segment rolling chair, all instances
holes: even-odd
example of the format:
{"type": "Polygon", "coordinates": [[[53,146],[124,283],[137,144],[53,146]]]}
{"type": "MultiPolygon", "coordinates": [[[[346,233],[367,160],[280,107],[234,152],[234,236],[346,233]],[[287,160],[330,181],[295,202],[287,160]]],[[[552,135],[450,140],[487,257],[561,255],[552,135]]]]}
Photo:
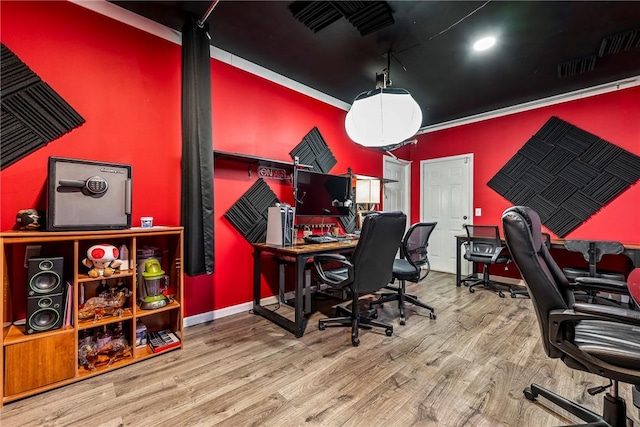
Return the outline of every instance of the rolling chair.
{"type": "Polygon", "coordinates": [[[406,215],[401,212],[378,212],[366,216],[363,225],[358,243],[349,260],[344,256],[337,254],[321,254],[314,256],[314,264],[318,274],[323,282],[336,289],[349,290],[352,296],[351,306],[350,310],[343,306],[338,306],[336,310],[339,317],[319,319],[318,330],[324,330],[326,326],[351,326],[351,340],[354,347],[359,345],[359,327],[371,328],[373,326],[384,328],[387,336],[391,336],[393,332],[393,326],[372,319],[370,313],[360,314],[359,307],[359,299],[361,295],[373,293],[386,286],[392,279],[393,264],[397,250],[400,245],[406,225],[406,215]],[[324,269],[330,264],[340,264],[342,268],[334,269],[324,269]]]}
{"type": "Polygon", "coordinates": [[[590,395],[601,393],[613,385],[612,391],[604,396],[603,416],[597,414],[586,408],[536,384],[532,384],[524,390],[525,397],[534,402],[539,395],[588,423],[581,425],[622,427],[626,426],[626,405],[624,400],[618,396],[618,382],[635,385],[634,392],[640,384],[640,316],[638,312],[616,307],[576,302],[568,281],[542,242],[540,217],[529,207],[517,206],[508,209],[502,214],[503,228],[512,259],[518,268],[527,286],[539,325],[543,347],[548,357],[561,359],[569,368],[586,371],[610,379],[610,385],[588,389],[590,395]]]}
{"type": "Polygon", "coordinates": [[[566,277],[571,281],[575,281],[579,277],[594,277],[613,280],[624,281],[625,279],[624,275],[620,273],[607,271],[597,271],[597,263],[601,261],[603,255],[616,255],[624,252],[624,247],[621,243],[613,241],[567,240],[564,245],[567,250],[581,253],[583,257],[588,263],[588,269],[571,267],[564,267],[563,271],[566,277]]]}
{"type": "Polygon", "coordinates": [[[469,292],[473,293],[476,286],[482,285],[497,292],[500,297],[504,299],[505,295],[496,282],[489,280],[488,266],[492,264],[506,264],[511,260],[506,247],[502,245],[498,226],[486,225],[474,225],[464,224],[467,235],[467,239],[465,243],[465,251],[464,258],[475,263],[483,263],[483,274],[482,279],[476,280],[471,284],[467,285],[466,281],[470,279],[464,279],[465,285],[469,287],[469,292]]]}
{"type": "Polygon", "coordinates": [[[398,305],[400,317],[400,324],[405,325],[406,321],[404,307],[405,302],[430,310],[429,315],[431,319],[436,319],[435,309],[430,306],[419,301],[416,296],[405,293],[405,281],[417,283],[426,278],[430,271],[430,266],[427,251],[428,241],[430,236],[438,222],[423,223],[413,224],[406,233],[401,244],[400,249],[402,258],[394,260],[393,267],[393,273],[392,284],[396,279],[400,282],[397,287],[389,285],[385,286],[385,288],[396,292],[381,295],[377,300],[370,303],[370,308],[377,304],[381,304],[391,301],[398,301],[398,305]]]}

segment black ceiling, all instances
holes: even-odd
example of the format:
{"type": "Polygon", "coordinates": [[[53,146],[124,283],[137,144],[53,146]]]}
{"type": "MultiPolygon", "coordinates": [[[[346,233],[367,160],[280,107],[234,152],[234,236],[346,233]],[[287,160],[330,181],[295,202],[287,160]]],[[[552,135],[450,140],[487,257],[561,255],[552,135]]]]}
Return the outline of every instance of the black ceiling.
{"type": "MultiPolygon", "coordinates": [[[[304,84],[350,104],[359,93],[375,88],[375,75],[387,67],[386,52],[393,51],[390,72],[392,86],[408,89],[423,109],[423,125],[435,124],[634,76],[640,75],[640,3],[582,1],[560,2],[543,1],[537,2],[511,1],[471,2],[457,1],[309,2],[263,1],[223,1],[216,5],[208,19],[212,45],[304,84]],[[378,9],[381,29],[365,27],[352,16],[351,22],[342,16],[352,10],[367,8],[372,3],[389,11],[391,19],[378,9]],[[335,8],[322,15],[329,23],[316,33],[293,16],[292,10],[305,8],[335,8]],[[476,38],[490,33],[498,36],[496,47],[482,53],[473,53],[470,48],[476,38]]],[[[211,1],[112,1],[117,5],[180,31],[187,13],[201,19],[211,1]]]]}

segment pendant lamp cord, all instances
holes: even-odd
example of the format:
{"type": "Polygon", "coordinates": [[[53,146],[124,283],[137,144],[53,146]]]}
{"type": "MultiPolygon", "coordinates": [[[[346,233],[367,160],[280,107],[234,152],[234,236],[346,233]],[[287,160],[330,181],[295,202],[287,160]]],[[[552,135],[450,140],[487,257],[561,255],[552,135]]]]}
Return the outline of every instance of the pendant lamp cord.
{"type": "Polygon", "coordinates": [[[217,4],[218,4],[219,0],[214,0],[209,6],[207,10],[201,19],[197,21],[197,23],[198,27],[203,28],[206,21],[217,4]]]}

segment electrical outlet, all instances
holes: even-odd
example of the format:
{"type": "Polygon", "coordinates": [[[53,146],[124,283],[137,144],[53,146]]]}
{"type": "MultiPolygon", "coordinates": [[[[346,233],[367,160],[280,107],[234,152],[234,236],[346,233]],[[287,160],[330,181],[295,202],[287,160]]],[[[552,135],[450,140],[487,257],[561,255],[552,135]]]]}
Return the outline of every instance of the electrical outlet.
{"type": "Polygon", "coordinates": [[[39,256],[41,251],[42,245],[27,245],[25,251],[24,264],[24,268],[28,268],[28,262],[29,258],[39,256]]]}
{"type": "Polygon", "coordinates": [[[475,215],[476,217],[480,217],[482,214],[481,208],[475,208],[475,215]]]}

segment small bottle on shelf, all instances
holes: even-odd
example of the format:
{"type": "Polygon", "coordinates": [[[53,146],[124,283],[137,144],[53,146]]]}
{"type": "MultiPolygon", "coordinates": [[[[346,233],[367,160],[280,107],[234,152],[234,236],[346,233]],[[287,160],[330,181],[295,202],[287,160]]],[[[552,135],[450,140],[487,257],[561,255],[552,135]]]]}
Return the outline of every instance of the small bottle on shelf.
{"type": "Polygon", "coordinates": [[[111,340],[111,334],[108,330],[106,325],[104,325],[102,330],[98,331],[97,338],[98,349],[102,348],[103,347],[111,340]]]}

